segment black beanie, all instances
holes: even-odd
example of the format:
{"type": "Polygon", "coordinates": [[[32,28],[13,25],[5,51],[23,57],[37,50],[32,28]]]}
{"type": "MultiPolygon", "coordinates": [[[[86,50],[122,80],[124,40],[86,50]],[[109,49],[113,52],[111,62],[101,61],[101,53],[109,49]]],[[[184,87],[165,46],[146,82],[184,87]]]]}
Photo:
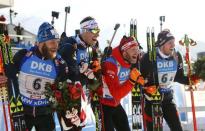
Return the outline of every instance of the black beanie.
{"type": "Polygon", "coordinates": [[[156,42],[156,46],[160,47],[161,46],[165,44],[167,42],[172,39],[174,39],[174,37],[167,28],[166,30],[161,31],[158,35],[157,41],[156,42]]]}

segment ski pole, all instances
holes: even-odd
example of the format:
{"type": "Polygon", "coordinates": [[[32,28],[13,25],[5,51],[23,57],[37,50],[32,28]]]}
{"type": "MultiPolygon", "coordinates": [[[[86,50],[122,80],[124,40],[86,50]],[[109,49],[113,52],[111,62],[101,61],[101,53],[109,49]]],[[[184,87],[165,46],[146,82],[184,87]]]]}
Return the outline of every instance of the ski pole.
{"type": "Polygon", "coordinates": [[[102,61],[109,56],[112,52],[112,50],[111,45],[115,36],[117,31],[120,26],[120,25],[121,24],[117,23],[114,28],[114,32],[112,37],[110,41],[108,41],[108,48],[107,46],[104,50],[104,54],[102,60],[102,61]]]}
{"type": "Polygon", "coordinates": [[[114,28],[114,32],[112,37],[110,41],[108,46],[111,47],[111,45],[115,36],[117,31],[120,26],[120,25],[121,24],[117,23],[114,28]]]}
{"type": "Polygon", "coordinates": [[[188,68],[188,73],[187,73],[189,81],[189,88],[191,97],[192,111],[193,119],[194,131],[197,131],[197,124],[195,110],[194,95],[193,91],[194,91],[193,87],[191,86],[193,86],[191,80],[191,74],[192,76],[191,67],[190,57],[189,55],[190,51],[189,49],[190,45],[193,46],[197,45],[196,44],[196,42],[189,38],[188,39],[188,35],[185,34],[185,35],[184,39],[179,41],[179,44],[183,46],[185,46],[186,50],[186,53],[185,58],[188,68]]]}

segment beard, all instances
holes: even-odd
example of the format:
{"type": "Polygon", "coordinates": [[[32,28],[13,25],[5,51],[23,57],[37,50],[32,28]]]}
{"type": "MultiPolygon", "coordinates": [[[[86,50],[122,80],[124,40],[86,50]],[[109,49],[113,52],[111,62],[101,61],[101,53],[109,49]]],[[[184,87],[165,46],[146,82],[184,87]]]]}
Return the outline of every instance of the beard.
{"type": "Polygon", "coordinates": [[[131,64],[135,64],[137,61],[137,57],[135,56],[136,57],[132,56],[130,56],[127,52],[124,57],[124,58],[127,62],[131,64]]]}
{"type": "Polygon", "coordinates": [[[52,51],[51,52],[51,48],[50,50],[45,44],[42,46],[42,55],[47,59],[54,59],[56,56],[56,52],[52,51]]]}
{"type": "Polygon", "coordinates": [[[138,61],[136,60],[138,59],[130,57],[128,58],[129,62],[129,63],[134,64],[138,61]]]}

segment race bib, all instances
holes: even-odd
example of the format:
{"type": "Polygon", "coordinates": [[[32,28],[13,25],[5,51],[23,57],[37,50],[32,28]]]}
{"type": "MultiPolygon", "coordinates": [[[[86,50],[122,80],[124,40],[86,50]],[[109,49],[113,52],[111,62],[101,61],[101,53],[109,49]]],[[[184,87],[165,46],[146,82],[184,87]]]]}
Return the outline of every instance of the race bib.
{"type": "Polygon", "coordinates": [[[45,86],[47,82],[52,83],[53,83],[57,75],[56,74],[56,70],[52,60],[42,60],[35,56],[32,56],[26,60],[21,67],[21,70],[19,74],[19,87],[22,98],[22,102],[25,104],[32,106],[43,106],[48,105],[48,101],[45,95],[44,96],[45,90],[45,86]]]}
{"type": "Polygon", "coordinates": [[[88,52],[87,54],[86,50],[87,49],[81,50],[78,49],[76,54],[77,58],[77,63],[79,64],[81,61],[88,62],[88,52]]]}
{"type": "Polygon", "coordinates": [[[158,76],[159,84],[161,87],[165,87],[167,86],[173,82],[177,71],[177,62],[174,60],[157,60],[158,76]]]}

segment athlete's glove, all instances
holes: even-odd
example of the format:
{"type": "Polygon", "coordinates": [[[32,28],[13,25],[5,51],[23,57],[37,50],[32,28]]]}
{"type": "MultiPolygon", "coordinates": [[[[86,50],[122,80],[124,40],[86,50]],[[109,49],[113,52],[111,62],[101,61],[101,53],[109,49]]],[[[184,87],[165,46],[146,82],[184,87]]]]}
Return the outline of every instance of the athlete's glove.
{"type": "Polygon", "coordinates": [[[108,46],[109,47],[105,47],[104,52],[104,57],[107,57],[111,55],[112,53],[112,47],[108,46]]]}
{"type": "Polygon", "coordinates": [[[85,76],[89,79],[94,79],[95,77],[94,73],[92,72],[94,71],[88,68],[84,73],[85,76]]]}
{"type": "Polygon", "coordinates": [[[144,85],[145,82],[143,77],[142,77],[140,72],[135,68],[133,68],[130,72],[130,79],[129,79],[132,84],[134,85],[135,83],[139,83],[140,85],[144,85]]]}
{"type": "Polygon", "coordinates": [[[79,65],[80,69],[80,73],[84,73],[88,68],[88,63],[82,61],[79,65]]]}
{"type": "Polygon", "coordinates": [[[84,74],[88,79],[94,79],[95,77],[93,71],[93,70],[88,68],[88,63],[82,62],[80,64],[80,73],[84,74]]]}
{"type": "Polygon", "coordinates": [[[94,72],[98,72],[101,68],[101,66],[98,60],[96,60],[91,63],[91,68],[93,71],[94,72]]]}
{"type": "Polygon", "coordinates": [[[153,86],[144,87],[145,93],[148,94],[152,95],[156,93],[157,89],[155,85],[151,85],[153,86]]]}
{"type": "Polygon", "coordinates": [[[155,85],[151,85],[153,86],[144,87],[144,94],[146,99],[150,101],[152,100],[152,97],[155,93],[156,95],[157,89],[155,85]]]}

